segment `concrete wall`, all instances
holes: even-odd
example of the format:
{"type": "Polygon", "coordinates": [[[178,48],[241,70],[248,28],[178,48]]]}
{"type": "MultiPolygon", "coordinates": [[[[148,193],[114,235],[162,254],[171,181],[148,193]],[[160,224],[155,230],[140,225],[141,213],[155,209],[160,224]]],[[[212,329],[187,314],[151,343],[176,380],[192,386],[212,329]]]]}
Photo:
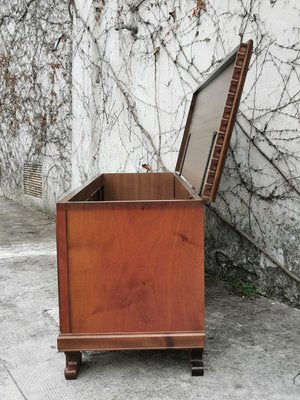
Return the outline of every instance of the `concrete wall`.
{"type": "MultiPolygon", "coordinates": [[[[17,125],[9,120],[20,112],[8,107],[8,119],[2,118],[0,139],[6,148],[1,157],[2,172],[1,185],[5,194],[21,192],[22,165],[26,157],[42,156],[45,170],[53,174],[45,182],[43,205],[53,207],[55,197],[67,189],[70,183],[74,187],[99,172],[142,171],[142,163],[150,163],[155,170],[174,170],[192,92],[241,40],[254,39],[255,48],[216,204],[207,211],[206,245],[207,249],[207,271],[224,278],[251,280],[261,293],[299,305],[299,284],[296,277],[300,277],[299,247],[300,227],[299,50],[299,20],[300,6],[298,0],[157,1],[75,0],[69,10],[60,3],[59,10],[51,2],[31,2],[25,17],[39,34],[40,40],[25,42],[32,34],[22,33],[27,49],[22,59],[34,61],[38,66],[34,71],[39,80],[38,86],[32,78],[25,92],[16,84],[14,89],[20,99],[20,108],[27,115],[27,104],[21,95],[33,93],[30,104],[34,104],[28,114],[33,122],[17,125]],[[70,97],[70,76],[68,70],[70,61],[69,12],[73,15],[72,80],[72,103],[70,97]],[[51,74],[55,70],[56,102],[51,104],[51,74]],[[48,11],[46,22],[42,18],[34,19],[34,9],[44,12],[48,11]],[[49,107],[58,113],[54,123],[50,123],[49,107]],[[72,107],[72,139],[69,134],[71,103],[72,107]],[[46,113],[46,129],[37,121],[45,121],[42,113],[46,113]],[[49,22],[57,18],[61,23],[55,24],[49,22]],[[52,61],[63,67],[51,67],[52,61]],[[38,150],[41,143],[47,151],[38,150]],[[237,233],[234,227],[240,228],[241,234],[237,233]],[[59,40],[63,32],[65,40],[59,40]]],[[[13,29],[7,16],[1,26],[1,35],[9,38],[13,29]]],[[[11,70],[32,64],[28,61],[21,63],[20,58],[9,58],[11,70]]],[[[0,89],[6,96],[16,96],[8,84],[0,89]]],[[[17,17],[14,23],[26,33],[25,23],[17,17]]],[[[5,55],[13,45],[13,39],[1,52],[5,55]]]]}
{"type": "Polygon", "coordinates": [[[73,63],[73,148],[72,183],[74,187],[98,171],[142,171],[142,163],[150,163],[155,170],[174,170],[192,92],[240,40],[254,39],[255,47],[238,117],[217,200],[213,207],[217,213],[207,209],[207,271],[224,278],[251,280],[261,293],[299,305],[299,285],[290,275],[300,276],[299,249],[300,228],[299,93],[299,33],[298,26],[300,7],[296,0],[254,1],[229,0],[225,1],[137,1],[133,2],[115,1],[77,1],[75,22],[76,38],[73,63]],[[238,227],[246,236],[237,235],[224,219],[234,227],[238,227]]]}
{"type": "Polygon", "coordinates": [[[70,38],[71,22],[66,2],[56,0],[38,1],[9,0],[1,2],[0,13],[0,169],[0,193],[15,200],[34,205],[44,210],[53,211],[56,199],[62,195],[70,186],[71,178],[71,42],[70,38]],[[42,164],[42,198],[24,194],[23,177],[25,163],[42,164]]]}

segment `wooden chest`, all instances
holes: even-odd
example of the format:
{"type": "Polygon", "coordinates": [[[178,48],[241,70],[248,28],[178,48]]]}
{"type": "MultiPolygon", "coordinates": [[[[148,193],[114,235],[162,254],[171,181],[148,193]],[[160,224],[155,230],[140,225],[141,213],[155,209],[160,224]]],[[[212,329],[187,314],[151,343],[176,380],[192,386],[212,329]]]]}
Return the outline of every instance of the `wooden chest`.
{"type": "Polygon", "coordinates": [[[190,349],[192,375],[203,375],[202,351],[205,341],[204,312],[204,206],[215,199],[244,82],[252,49],[252,41],[240,45],[198,89],[193,96],[175,173],[141,173],[101,174],[57,203],[57,238],[60,326],[57,349],[66,353],[65,375],[67,379],[76,379],[81,361],[81,351],[140,349],[190,349]]]}

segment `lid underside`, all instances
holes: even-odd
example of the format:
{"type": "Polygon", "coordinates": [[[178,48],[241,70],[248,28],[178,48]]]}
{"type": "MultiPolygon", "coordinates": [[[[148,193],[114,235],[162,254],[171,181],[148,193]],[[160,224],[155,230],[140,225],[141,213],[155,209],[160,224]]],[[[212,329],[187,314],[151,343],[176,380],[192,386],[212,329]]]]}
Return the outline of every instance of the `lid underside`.
{"type": "Polygon", "coordinates": [[[176,167],[176,171],[184,177],[207,202],[215,201],[215,199],[235,119],[247,71],[252,50],[252,41],[243,43],[228,56],[218,68],[194,93],[191,104],[176,167]]]}

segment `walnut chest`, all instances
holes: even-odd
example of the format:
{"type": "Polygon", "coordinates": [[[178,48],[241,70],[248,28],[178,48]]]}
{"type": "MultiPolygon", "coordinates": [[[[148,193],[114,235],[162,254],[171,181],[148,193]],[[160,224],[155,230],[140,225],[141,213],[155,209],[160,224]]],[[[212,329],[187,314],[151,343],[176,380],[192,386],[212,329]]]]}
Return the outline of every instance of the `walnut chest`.
{"type": "Polygon", "coordinates": [[[230,54],[218,68],[195,92],[193,95],[175,173],[131,173],[101,174],[57,203],[57,239],[59,295],[60,333],[58,339],[58,350],[66,353],[65,375],[68,380],[76,378],[81,362],[81,351],[139,349],[190,349],[192,375],[203,375],[202,351],[205,341],[204,308],[204,206],[215,199],[247,71],[252,48],[252,41],[242,44],[230,54]]]}

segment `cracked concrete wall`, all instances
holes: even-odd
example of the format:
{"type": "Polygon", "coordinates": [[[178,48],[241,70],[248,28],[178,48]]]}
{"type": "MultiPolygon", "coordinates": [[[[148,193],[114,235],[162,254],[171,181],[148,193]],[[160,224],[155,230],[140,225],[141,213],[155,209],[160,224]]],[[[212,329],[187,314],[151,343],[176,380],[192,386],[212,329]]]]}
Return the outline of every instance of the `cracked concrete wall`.
{"type": "Polygon", "coordinates": [[[155,171],[174,170],[192,93],[220,62],[242,40],[254,39],[254,52],[216,203],[207,211],[206,236],[206,270],[223,278],[251,280],[263,294],[299,305],[299,284],[290,275],[300,276],[299,249],[300,228],[299,95],[299,2],[295,0],[206,0],[164,1],[148,0],[122,1],[87,0],[27,2],[10,0],[0,21],[3,41],[0,72],[2,76],[0,92],[5,94],[0,107],[6,107],[8,117],[1,120],[2,171],[1,186],[4,194],[17,193],[21,196],[22,166],[25,160],[42,156],[45,179],[42,206],[54,207],[54,200],[71,185],[75,187],[98,172],[142,172],[142,163],[150,163],[155,171]],[[4,84],[5,70],[19,77],[24,67],[30,79],[10,79],[4,84]],[[50,100],[53,76],[57,88],[54,102],[50,100]],[[73,20],[72,50],[70,36],[70,20],[73,20]],[[14,43],[19,43],[20,50],[13,52],[14,43]],[[231,226],[239,228],[246,236],[240,235],[231,226]],[[70,68],[71,52],[73,62],[71,79],[70,68]],[[53,123],[51,112],[57,113],[53,123]],[[12,40],[23,37],[23,42],[12,40]],[[72,138],[69,130],[72,123],[72,138]],[[72,100],[70,93],[72,79],[72,100]]]}
{"type": "Polygon", "coordinates": [[[8,0],[1,3],[0,12],[0,166],[0,194],[21,202],[32,204],[44,210],[53,211],[56,200],[70,187],[71,181],[71,22],[67,2],[56,0],[8,0]],[[24,193],[23,180],[25,163],[42,164],[42,197],[32,196],[24,193]]]}

